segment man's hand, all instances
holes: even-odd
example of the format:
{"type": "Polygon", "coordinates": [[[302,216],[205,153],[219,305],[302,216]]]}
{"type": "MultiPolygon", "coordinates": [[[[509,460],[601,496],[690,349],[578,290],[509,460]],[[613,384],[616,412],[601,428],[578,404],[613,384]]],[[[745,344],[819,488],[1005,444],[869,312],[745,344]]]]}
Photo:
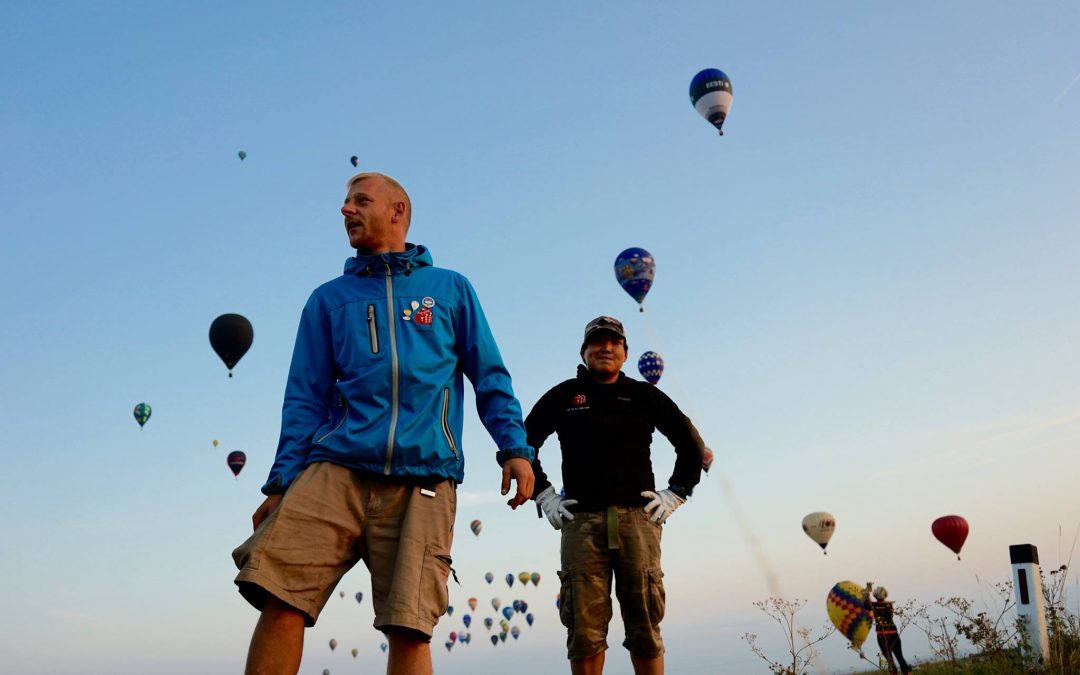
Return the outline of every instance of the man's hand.
{"type": "Polygon", "coordinates": [[[506,503],[514,510],[526,502],[531,497],[534,486],[534,475],[529,460],[522,457],[515,457],[504,461],[503,468],[501,494],[505,495],[509,493],[511,479],[516,482],[516,495],[506,503]]]}
{"type": "Polygon", "coordinates": [[[572,521],[574,517],[567,507],[577,504],[577,500],[564,498],[555,491],[552,485],[536,496],[537,503],[555,530],[560,530],[565,521],[572,521]]]}
{"type": "Polygon", "coordinates": [[[672,513],[686,501],[669,489],[664,489],[657,492],[649,491],[642,491],[641,495],[652,500],[644,506],[644,510],[647,515],[651,515],[651,521],[662,525],[672,513]]]}
{"type": "Polygon", "coordinates": [[[262,522],[278,507],[283,497],[281,494],[269,495],[255,512],[252,517],[253,529],[257,529],[262,522]]]}

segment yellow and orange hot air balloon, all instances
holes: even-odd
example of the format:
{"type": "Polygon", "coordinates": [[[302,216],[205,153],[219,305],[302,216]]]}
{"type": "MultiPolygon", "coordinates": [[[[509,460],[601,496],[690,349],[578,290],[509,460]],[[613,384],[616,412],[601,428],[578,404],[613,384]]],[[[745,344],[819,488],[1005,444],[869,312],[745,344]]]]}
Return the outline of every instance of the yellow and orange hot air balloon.
{"type": "Polygon", "coordinates": [[[869,635],[873,617],[864,602],[863,589],[858,583],[851,581],[840,581],[829,592],[827,598],[827,612],[830,620],[835,625],[839,632],[849,639],[853,647],[858,650],[869,635]]]}

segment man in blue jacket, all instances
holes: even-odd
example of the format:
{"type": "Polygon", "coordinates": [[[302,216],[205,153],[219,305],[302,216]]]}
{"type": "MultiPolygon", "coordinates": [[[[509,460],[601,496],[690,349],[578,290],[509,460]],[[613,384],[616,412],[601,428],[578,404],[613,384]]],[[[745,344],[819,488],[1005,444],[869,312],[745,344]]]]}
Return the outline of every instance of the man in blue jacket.
{"type": "Polygon", "coordinates": [[[411,214],[410,198],[397,181],[378,173],[363,173],[351,178],[342,212],[349,240],[357,255],[346,262],[344,274],[314,290],[302,313],[284,399],[281,434],[274,464],[262,492],[268,496],[253,516],[254,534],[233,552],[240,593],[261,612],[250,646],[246,674],[295,674],[299,670],[305,626],[313,626],[340,578],[362,559],[371,573],[375,626],[388,635],[390,675],[431,674],[430,637],[439,617],[445,613],[457,484],[463,481],[462,429],[463,373],[473,384],[478,414],[497,445],[504,496],[515,481],[516,493],[507,504],[516,509],[533,493],[532,448],[527,444],[520,406],[474,290],[462,274],[434,267],[428,250],[405,242],[411,214]]]}

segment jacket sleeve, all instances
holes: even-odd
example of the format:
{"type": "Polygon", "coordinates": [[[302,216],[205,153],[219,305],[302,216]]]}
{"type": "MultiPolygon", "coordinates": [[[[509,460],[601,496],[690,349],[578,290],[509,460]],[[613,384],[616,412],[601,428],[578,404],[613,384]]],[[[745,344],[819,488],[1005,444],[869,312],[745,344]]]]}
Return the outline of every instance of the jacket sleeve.
{"type": "Polygon", "coordinates": [[[496,459],[500,465],[512,457],[522,457],[532,462],[535,453],[527,443],[520,404],[514,395],[510,376],[504,364],[476,294],[470,283],[462,276],[462,295],[460,310],[455,317],[455,345],[463,371],[473,385],[478,415],[498,448],[496,459]]]}
{"type": "Polygon", "coordinates": [[[539,456],[539,450],[548,437],[555,431],[556,423],[554,402],[556,389],[553,388],[543,395],[533,408],[525,420],[525,427],[527,434],[527,442],[535,451],[535,458],[532,463],[532,467],[535,479],[533,498],[552,485],[542,467],[539,456]]]}
{"type": "Polygon", "coordinates": [[[281,431],[275,459],[262,492],[267,495],[284,493],[304,467],[316,430],[328,419],[331,394],[336,379],[329,316],[314,294],[309,298],[301,316],[284,397],[281,431]]]}
{"type": "Polygon", "coordinates": [[[673,473],[669,480],[669,485],[678,485],[690,491],[700,482],[705,446],[696,428],[691,421],[666,394],[658,389],[654,389],[657,411],[656,427],[672,444],[676,453],[676,461],[673,473]]]}

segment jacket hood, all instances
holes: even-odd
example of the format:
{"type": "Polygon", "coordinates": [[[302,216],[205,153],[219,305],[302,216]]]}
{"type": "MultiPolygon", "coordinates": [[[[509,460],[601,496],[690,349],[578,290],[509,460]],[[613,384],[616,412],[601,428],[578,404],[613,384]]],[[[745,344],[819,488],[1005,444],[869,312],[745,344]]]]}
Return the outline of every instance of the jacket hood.
{"type": "Polygon", "coordinates": [[[406,250],[402,252],[390,252],[368,256],[359,254],[345,261],[344,274],[353,274],[367,276],[384,273],[385,268],[388,263],[392,274],[411,274],[413,269],[421,267],[429,267],[433,265],[433,260],[427,248],[422,245],[417,245],[406,243],[406,250]]]}

